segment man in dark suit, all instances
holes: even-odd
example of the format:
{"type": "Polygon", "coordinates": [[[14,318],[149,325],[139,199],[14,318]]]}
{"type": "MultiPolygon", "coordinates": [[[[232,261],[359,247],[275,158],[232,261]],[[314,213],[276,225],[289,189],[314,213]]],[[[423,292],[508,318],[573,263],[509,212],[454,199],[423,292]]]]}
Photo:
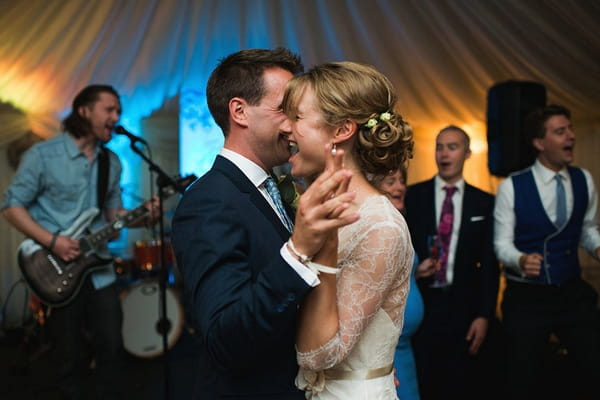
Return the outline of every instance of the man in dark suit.
{"type": "Polygon", "coordinates": [[[282,48],[274,50],[253,49],[237,52],[223,59],[212,73],[207,86],[207,98],[210,111],[225,135],[225,143],[212,168],[188,189],[177,208],[173,222],[173,245],[184,283],[186,311],[201,341],[199,372],[196,387],[196,398],[207,399],[237,398],[252,399],[304,399],[304,394],[295,387],[294,381],[297,371],[295,348],[296,320],[300,303],[320,279],[305,265],[320,248],[331,229],[353,221],[345,220],[343,214],[333,219],[335,205],[350,201],[353,194],[347,193],[332,198],[338,184],[347,183],[351,176],[343,169],[328,179],[318,179],[305,193],[300,201],[295,227],[291,226],[293,212],[282,204],[277,191],[269,181],[271,168],[287,161],[290,156],[289,123],[280,107],[287,82],[303,69],[299,57],[282,48]]]}
{"type": "Polygon", "coordinates": [[[439,173],[432,179],[408,187],[406,198],[406,216],[414,247],[420,261],[432,256],[440,258],[433,268],[417,272],[418,281],[424,301],[424,319],[414,338],[414,347],[420,391],[423,399],[461,399],[474,397],[472,390],[476,381],[476,372],[482,371],[478,365],[482,345],[486,337],[491,320],[494,316],[498,286],[499,270],[493,247],[493,215],[494,197],[466,183],[463,178],[463,165],[471,155],[469,137],[463,129],[449,125],[437,134],[435,157],[439,173]]]}

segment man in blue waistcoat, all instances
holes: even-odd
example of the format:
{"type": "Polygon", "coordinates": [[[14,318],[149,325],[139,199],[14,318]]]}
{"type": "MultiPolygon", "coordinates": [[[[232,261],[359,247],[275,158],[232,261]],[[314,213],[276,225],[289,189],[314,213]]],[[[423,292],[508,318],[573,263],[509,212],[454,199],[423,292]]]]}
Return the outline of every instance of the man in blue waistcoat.
{"type": "Polygon", "coordinates": [[[578,245],[600,260],[600,235],[598,229],[598,204],[597,193],[590,173],[583,169],[570,166],[574,158],[575,135],[572,129],[570,111],[563,106],[549,105],[533,111],[526,119],[525,132],[532,137],[531,142],[537,153],[537,159],[531,167],[513,174],[499,185],[494,212],[495,224],[494,246],[499,260],[503,263],[507,284],[502,303],[503,322],[507,341],[507,370],[508,398],[537,398],[556,391],[556,382],[552,382],[544,365],[548,352],[550,334],[555,334],[566,348],[577,369],[573,375],[582,380],[572,385],[573,391],[581,390],[581,395],[597,398],[600,391],[596,385],[600,378],[600,321],[597,305],[597,294],[591,286],[581,278],[581,270],[578,258],[578,245]]]}

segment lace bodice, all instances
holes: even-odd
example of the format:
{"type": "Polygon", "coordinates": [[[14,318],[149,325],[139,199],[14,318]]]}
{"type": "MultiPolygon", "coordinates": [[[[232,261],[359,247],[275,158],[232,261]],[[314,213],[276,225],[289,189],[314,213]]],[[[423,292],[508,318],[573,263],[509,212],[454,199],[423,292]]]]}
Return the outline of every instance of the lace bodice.
{"type": "Polygon", "coordinates": [[[404,311],[409,287],[409,280],[413,259],[413,250],[408,229],[403,217],[393,206],[385,196],[376,195],[367,198],[358,210],[361,218],[355,223],[340,229],[339,236],[338,262],[341,269],[337,283],[337,298],[339,318],[339,330],[333,338],[319,349],[305,353],[298,353],[298,362],[302,369],[316,371],[332,368],[349,370],[378,368],[392,362],[395,346],[402,329],[404,311]]]}

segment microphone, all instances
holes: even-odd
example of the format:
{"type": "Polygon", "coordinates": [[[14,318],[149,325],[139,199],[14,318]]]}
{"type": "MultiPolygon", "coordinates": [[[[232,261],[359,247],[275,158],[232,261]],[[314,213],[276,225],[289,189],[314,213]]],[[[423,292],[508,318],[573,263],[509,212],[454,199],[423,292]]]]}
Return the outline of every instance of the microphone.
{"type": "Polygon", "coordinates": [[[142,138],[131,133],[121,126],[117,126],[114,128],[114,132],[118,134],[127,136],[130,140],[132,145],[136,142],[140,142],[146,145],[148,145],[148,143],[142,138]]]}

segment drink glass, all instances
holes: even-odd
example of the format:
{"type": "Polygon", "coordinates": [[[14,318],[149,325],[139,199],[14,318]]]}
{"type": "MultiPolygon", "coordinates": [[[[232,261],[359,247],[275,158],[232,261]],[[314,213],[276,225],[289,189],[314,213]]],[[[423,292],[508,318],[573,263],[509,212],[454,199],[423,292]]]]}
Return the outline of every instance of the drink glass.
{"type": "MultiPolygon", "coordinates": [[[[443,253],[443,249],[440,237],[436,234],[432,234],[427,237],[427,243],[429,251],[429,257],[435,260],[436,262],[439,261],[443,253]]],[[[430,286],[433,287],[439,287],[444,285],[439,279],[438,272],[437,270],[433,277],[434,277],[433,281],[430,286]]]]}

